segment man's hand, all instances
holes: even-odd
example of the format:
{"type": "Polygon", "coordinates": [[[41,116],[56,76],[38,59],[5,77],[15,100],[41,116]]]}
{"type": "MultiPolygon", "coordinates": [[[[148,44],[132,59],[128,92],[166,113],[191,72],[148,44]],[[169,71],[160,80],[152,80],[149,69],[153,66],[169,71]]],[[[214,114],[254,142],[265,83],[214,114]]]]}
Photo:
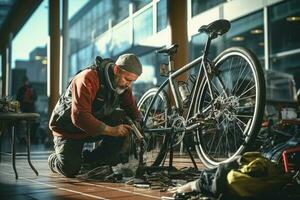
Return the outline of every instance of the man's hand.
{"type": "Polygon", "coordinates": [[[196,185],[197,180],[191,182],[189,182],[184,185],[177,187],[172,188],[168,190],[168,192],[173,193],[186,193],[190,192],[195,191],[197,190],[196,185]]]}
{"type": "Polygon", "coordinates": [[[131,126],[130,126],[126,124],[122,124],[112,127],[107,125],[104,130],[104,132],[106,135],[118,137],[123,137],[127,136],[130,132],[131,130],[131,126]]]}
{"type": "Polygon", "coordinates": [[[141,126],[141,122],[139,121],[134,121],[134,123],[140,132],[142,130],[141,126]]]}

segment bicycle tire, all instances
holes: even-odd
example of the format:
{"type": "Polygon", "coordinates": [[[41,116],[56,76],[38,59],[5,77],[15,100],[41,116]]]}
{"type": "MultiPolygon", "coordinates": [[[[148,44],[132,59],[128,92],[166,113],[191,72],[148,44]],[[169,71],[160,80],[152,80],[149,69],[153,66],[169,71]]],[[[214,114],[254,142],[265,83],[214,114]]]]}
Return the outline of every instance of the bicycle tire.
{"type": "MultiPolygon", "coordinates": [[[[148,116],[145,116],[145,113],[151,101],[158,92],[158,88],[153,88],[149,90],[142,96],[137,105],[140,112],[141,112],[143,119],[143,123],[142,125],[143,129],[160,128],[167,127],[168,121],[167,116],[169,108],[169,102],[166,93],[162,90],[157,97],[155,102],[150,109],[150,112],[148,112],[148,116]],[[160,112],[157,116],[157,110],[161,108],[163,112],[160,112]],[[147,121],[144,120],[147,119],[147,121]]],[[[169,147],[169,143],[170,137],[168,134],[160,134],[143,132],[147,145],[144,150],[144,158],[143,158],[145,166],[160,166],[164,161],[167,155],[167,151],[169,147]]]]}
{"type": "Polygon", "coordinates": [[[250,50],[239,47],[232,47],[224,51],[217,56],[213,62],[216,75],[211,81],[214,95],[218,98],[212,103],[212,99],[208,93],[209,89],[206,79],[202,80],[198,94],[196,96],[196,103],[194,109],[194,113],[203,112],[204,122],[204,126],[197,130],[195,135],[196,145],[195,145],[197,153],[203,164],[209,168],[215,167],[222,163],[233,160],[236,156],[242,154],[251,144],[260,130],[264,112],[266,93],[264,76],[263,71],[259,62],[255,55],[250,50]],[[224,88],[220,88],[222,80],[224,88]],[[249,79],[245,76],[249,74],[249,79]],[[216,116],[214,120],[211,116],[216,116]],[[216,85],[218,81],[220,86],[216,85]],[[225,93],[228,93],[227,98],[225,93]]]}

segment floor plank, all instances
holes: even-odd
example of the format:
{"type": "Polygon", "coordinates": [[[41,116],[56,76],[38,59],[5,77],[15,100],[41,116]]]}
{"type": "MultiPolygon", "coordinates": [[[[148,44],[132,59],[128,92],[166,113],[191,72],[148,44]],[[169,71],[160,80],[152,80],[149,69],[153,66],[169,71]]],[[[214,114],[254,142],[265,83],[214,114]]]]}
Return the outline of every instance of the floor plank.
{"type": "MultiPolygon", "coordinates": [[[[60,175],[51,172],[48,168],[47,159],[49,152],[45,151],[46,152],[33,153],[32,158],[32,162],[38,171],[40,176],[36,176],[29,166],[25,156],[21,156],[17,157],[16,163],[19,179],[16,181],[12,167],[10,157],[8,156],[2,156],[2,160],[0,164],[0,199],[40,199],[44,200],[51,199],[110,199],[117,200],[121,199],[126,200],[140,200],[161,199],[161,196],[170,196],[170,194],[156,190],[135,188],[135,187],[121,183],[111,183],[92,181],[87,182],[73,178],[66,178],[60,175]]],[[[183,166],[185,162],[190,162],[185,158],[181,158],[179,164],[183,166]]]]}

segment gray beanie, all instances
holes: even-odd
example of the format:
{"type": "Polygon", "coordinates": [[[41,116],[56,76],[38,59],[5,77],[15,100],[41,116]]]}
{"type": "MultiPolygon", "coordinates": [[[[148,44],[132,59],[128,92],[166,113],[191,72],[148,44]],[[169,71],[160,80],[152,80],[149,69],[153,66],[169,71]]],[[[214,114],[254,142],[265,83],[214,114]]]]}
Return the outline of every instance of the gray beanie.
{"type": "Polygon", "coordinates": [[[115,64],[119,66],[120,68],[124,70],[135,74],[139,76],[142,74],[142,66],[139,60],[136,55],[132,54],[124,54],[118,57],[120,58],[117,59],[115,64]]]}

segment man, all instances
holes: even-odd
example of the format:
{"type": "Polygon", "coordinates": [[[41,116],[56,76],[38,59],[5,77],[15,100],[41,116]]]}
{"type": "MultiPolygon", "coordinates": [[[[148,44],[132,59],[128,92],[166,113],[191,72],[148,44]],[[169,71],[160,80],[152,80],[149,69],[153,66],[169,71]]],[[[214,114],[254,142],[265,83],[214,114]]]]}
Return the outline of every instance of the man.
{"type": "Polygon", "coordinates": [[[31,85],[30,86],[28,78],[29,77],[25,76],[22,81],[23,81],[23,86],[21,86],[18,90],[16,99],[20,102],[20,110],[23,112],[35,112],[35,101],[37,100],[37,96],[35,91],[31,85]]]}
{"type": "MultiPolygon", "coordinates": [[[[16,99],[20,104],[20,108],[21,112],[27,113],[31,113],[35,112],[35,103],[37,99],[37,95],[35,89],[30,85],[29,80],[27,76],[24,76],[22,80],[23,84],[18,90],[17,94],[16,99]]],[[[30,131],[31,139],[32,143],[37,143],[38,141],[38,136],[36,135],[36,131],[39,125],[38,121],[30,124],[30,131]]],[[[26,144],[25,133],[24,131],[23,134],[18,134],[18,138],[20,142],[26,144]]],[[[26,124],[23,123],[25,122],[21,122],[18,126],[18,131],[22,133],[22,130],[25,130],[26,124]]]]}
{"type": "Polygon", "coordinates": [[[115,114],[115,110],[119,107],[125,110],[126,114],[134,120],[139,121],[141,117],[136,105],[135,99],[132,94],[131,88],[132,84],[142,74],[142,67],[138,58],[132,54],[124,54],[119,57],[115,63],[110,59],[103,59],[97,56],[95,64],[77,73],[70,83],[65,93],[61,95],[53,111],[49,125],[54,137],[54,145],[55,153],[51,154],[48,159],[48,163],[51,170],[59,173],[67,177],[74,177],[80,171],[82,160],[89,161],[96,159],[100,162],[104,162],[117,155],[123,148],[123,143],[132,128],[123,122],[119,114],[115,114]],[[88,155],[82,158],[82,150],[85,141],[98,141],[102,137],[102,142],[98,149],[94,150],[92,155],[88,155]]]}

